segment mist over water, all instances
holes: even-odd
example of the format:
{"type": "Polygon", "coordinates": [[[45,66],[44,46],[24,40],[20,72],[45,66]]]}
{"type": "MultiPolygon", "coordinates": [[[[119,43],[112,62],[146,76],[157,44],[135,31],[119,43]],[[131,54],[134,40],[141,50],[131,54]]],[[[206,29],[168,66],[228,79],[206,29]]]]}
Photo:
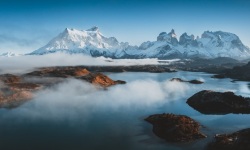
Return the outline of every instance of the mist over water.
{"type": "MultiPolygon", "coordinates": [[[[157,59],[149,59],[151,58],[145,59],[115,59],[100,57],[94,58],[90,56],[82,54],[71,54],[63,53],[57,52],[59,53],[55,53],[43,55],[30,55],[11,57],[0,57],[0,74],[7,73],[25,73],[39,67],[61,66],[67,66],[86,65],[90,66],[92,65],[97,66],[95,65],[106,66],[113,66],[126,65],[124,66],[131,65],[140,65],[155,64],[159,64],[157,59]]],[[[173,61],[177,61],[175,60],[169,60],[170,62],[173,61]]]]}
{"type": "Polygon", "coordinates": [[[228,79],[222,79],[222,80],[210,78],[211,75],[203,73],[180,72],[170,73],[127,73],[109,73],[108,76],[115,80],[118,79],[126,80],[128,84],[122,85],[118,85],[111,87],[106,90],[100,89],[90,84],[83,81],[72,79],[68,79],[61,83],[44,90],[40,91],[35,94],[35,99],[15,109],[0,109],[0,144],[3,149],[16,149],[20,147],[24,149],[46,149],[51,150],[58,149],[62,150],[95,149],[99,150],[107,149],[111,150],[122,149],[144,150],[149,149],[161,150],[166,149],[176,150],[187,149],[201,149],[207,141],[211,140],[212,136],[216,133],[221,133],[235,131],[239,129],[246,128],[250,122],[250,117],[247,115],[203,115],[189,107],[186,103],[187,98],[199,91],[205,89],[210,89],[218,91],[233,91],[237,94],[250,96],[248,86],[246,82],[237,82],[233,83],[228,79]],[[207,128],[202,131],[209,135],[207,139],[187,144],[170,144],[153,135],[151,125],[143,120],[146,116],[157,113],[171,113],[187,115],[198,121],[207,128]],[[168,81],[174,77],[179,77],[186,80],[197,79],[201,79],[206,83],[199,85],[195,85],[187,83],[173,82],[168,81]]]}

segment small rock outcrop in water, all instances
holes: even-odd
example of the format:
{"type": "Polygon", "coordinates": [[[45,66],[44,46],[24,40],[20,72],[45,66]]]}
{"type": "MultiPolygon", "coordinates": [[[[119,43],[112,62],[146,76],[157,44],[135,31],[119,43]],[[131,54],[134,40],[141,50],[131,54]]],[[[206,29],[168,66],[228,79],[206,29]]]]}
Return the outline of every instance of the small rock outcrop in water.
{"type": "Polygon", "coordinates": [[[214,141],[209,144],[208,143],[207,150],[249,150],[250,148],[250,128],[247,129],[244,129],[233,133],[231,134],[221,134],[215,135],[214,140],[214,141]]]}
{"type": "Polygon", "coordinates": [[[235,95],[233,92],[224,92],[224,93],[206,90],[204,90],[197,93],[192,96],[187,100],[187,104],[195,109],[200,112],[204,114],[219,114],[238,113],[245,113],[249,114],[250,112],[250,98],[243,98],[245,97],[235,95]]]}
{"type": "Polygon", "coordinates": [[[187,81],[180,78],[173,78],[169,81],[185,82],[186,82],[194,84],[200,84],[204,83],[204,82],[197,80],[193,80],[187,81]]]}
{"type": "Polygon", "coordinates": [[[164,139],[169,142],[187,142],[192,141],[203,138],[207,137],[199,131],[200,127],[199,123],[189,117],[183,115],[165,114],[155,114],[157,115],[152,115],[145,119],[145,120],[153,125],[153,132],[159,137],[164,139]]]}

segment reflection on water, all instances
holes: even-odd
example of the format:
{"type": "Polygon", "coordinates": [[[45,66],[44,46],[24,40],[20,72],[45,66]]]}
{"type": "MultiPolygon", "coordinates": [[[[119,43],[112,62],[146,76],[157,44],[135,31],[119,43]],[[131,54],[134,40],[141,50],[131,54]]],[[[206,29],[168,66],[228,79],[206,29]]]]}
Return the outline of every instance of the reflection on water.
{"type": "Polygon", "coordinates": [[[8,110],[4,109],[0,109],[0,144],[2,149],[7,150],[25,149],[26,150],[53,150],[57,149],[64,150],[93,150],[91,149],[100,150],[106,149],[111,150],[126,150],[130,149],[137,150],[145,150],[150,149],[159,150],[168,149],[172,150],[193,149],[202,149],[207,142],[210,141],[215,133],[221,133],[230,132],[249,127],[250,119],[250,115],[237,115],[233,114],[225,115],[204,115],[190,108],[186,103],[186,99],[201,90],[207,89],[219,91],[232,91],[239,95],[250,96],[249,84],[246,82],[236,82],[232,83],[230,79],[218,79],[210,78],[211,75],[203,73],[182,72],[168,73],[128,73],[114,73],[108,75],[114,79],[122,79],[128,82],[126,85],[120,85],[112,87],[106,91],[99,91],[87,84],[77,81],[68,81],[48,90],[37,93],[37,98],[15,109],[8,110]],[[153,127],[142,119],[154,113],[171,113],[187,115],[198,121],[206,127],[201,130],[209,136],[207,139],[184,144],[169,144],[155,136],[151,131],[153,127]],[[179,77],[186,80],[199,79],[206,83],[199,85],[195,85],[187,83],[169,82],[168,80],[174,77],[179,77]]]}

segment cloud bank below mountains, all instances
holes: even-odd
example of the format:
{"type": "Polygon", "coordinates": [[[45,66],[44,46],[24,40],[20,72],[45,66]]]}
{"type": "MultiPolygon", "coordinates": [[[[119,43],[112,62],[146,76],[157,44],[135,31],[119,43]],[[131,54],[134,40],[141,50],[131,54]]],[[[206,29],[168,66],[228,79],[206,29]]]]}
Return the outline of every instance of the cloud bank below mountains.
{"type": "MultiPolygon", "coordinates": [[[[167,80],[161,82],[154,80],[149,79],[132,81],[125,85],[120,85],[111,87],[107,90],[102,90],[98,89],[93,85],[80,80],[72,79],[68,79],[61,83],[49,88],[43,90],[36,93],[34,100],[25,104],[22,106],[11,111],[11,113],[5,115],[5,119],[17,116],[20,116],[20,119],[25,119],[37,120],[42,119],[58,121],[73,119],[74,120],[80,117],[86,120],[94,114],[98,113],[99,114],[110,112],[133,112],[133,111],[150,109],[172,101],[175,101],[185,96],[186,92],[190,89],[189,85],[185,83],[176,82],[172,82],[167,80]]],[[[1,119],[4,119],[2,115],[1,119]]]]}
{"type": "Polygon", "coordinates": [[[159,64],[158,59],[113,59],[101,57],[95,58],[81,54],[71,54],[59,53],[55,53],[53,54],[43,55],[39,56],[33,55],[20,56],[16,57],[0,57],[0,73],[22,73],[28,71],[37,67],[59,66],[66,66],[87,65],[99,65],[103,66],[103,65],[107,66],[132,65],[138,65],[155,64],[159,64]]]}

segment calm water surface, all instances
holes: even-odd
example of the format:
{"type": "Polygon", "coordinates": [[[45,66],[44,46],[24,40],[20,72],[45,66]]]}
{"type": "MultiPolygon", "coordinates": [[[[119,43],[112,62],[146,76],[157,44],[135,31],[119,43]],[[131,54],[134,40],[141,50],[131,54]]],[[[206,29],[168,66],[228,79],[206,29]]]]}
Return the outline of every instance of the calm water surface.
{"type": "Polygon", "coordinates": [[[105,91],[97,91],[93,88],[89,89],[89,85],[82,86],[84,83],[73,80],[53,88],[37,93],[37,98],[15,109],[0,109],[0,141],[1,149],[6,150],[83,150],[145,150],[149,149],[156,150],[162,150],[203,149],[206,143],[211,140],[214,134],[219,133],[224,133],[236,131],[250,126],[250,115],[236,115],[232,114],[224,115],[204,115],[194,110],[186,104],[186,100],[198,91],[207,89],[219,91],[232,91],[237,94],[250,97],[250,92],[248,82],[231,82],[231,79],[216,79],[210,78],[212,74],[187,72],[165,73],[128,73],[106,73],[113,79],[119,79],[127,81],[127,85],[120,85],[112,87],[105,91]],[[201,129],[209,138],[185,144],[170,144],[152,134],[152,126],[143,120],[146,116],[157,113],[170,113],[187,115],[196,120],[206,127],[201,129]],[[202,80],[206,83],[199,85],[195,85],[187,83],[169,82],[168,80],[174,77],[179,77],[186,80],[197,79],[202,80]]]}

